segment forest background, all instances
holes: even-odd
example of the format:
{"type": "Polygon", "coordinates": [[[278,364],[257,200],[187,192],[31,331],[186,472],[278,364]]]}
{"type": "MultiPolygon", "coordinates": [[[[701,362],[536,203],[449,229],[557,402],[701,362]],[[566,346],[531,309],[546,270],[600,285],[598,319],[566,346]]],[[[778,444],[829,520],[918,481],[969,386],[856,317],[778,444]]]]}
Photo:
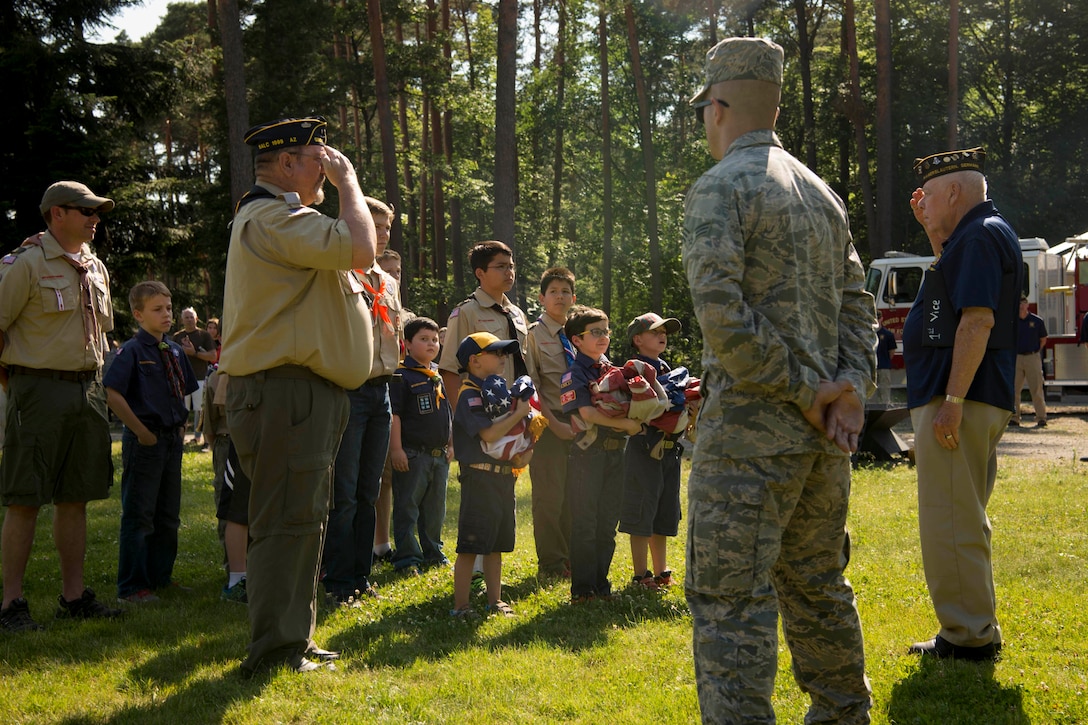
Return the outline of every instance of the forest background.
{"type": "MultiPolygon", "coordinates": [[[[160,278],[174,290],[176,309],[193,304],[203,320],[221,310],[232,204],[252,184],[252,155],[240,138],[249,125],[283,116],[328,116],[330,142],[354,160],[365,193],[393,202],[398,212],[390,245],[404,256],[404,298],[409,309],[440,319],[476,285],[465,254],[476,241],[499,238],[516,249],[518,302],[535,318],[538,275],[549,265],[566,264],[578,276],[578,301],[602,307],[619,323],[650,309],[683,319],[686,328],[669,353],[698,367],[699,336],[682,268],[680,240],[684,192],[713,163],[687,100],[699,88],[706,49],[730,34],[770,37],[786,49],[786,68],[778,132],[785,147],[826,180],[848,203],[855,243],[866,262],[892,249],[926,253],[927,245],[909,210],[913,158],[952,148],[985,145],[991,196],[1022,237],[1043,237],[1053,245],[1088,228],[1088,4],[1080,0],[956,0],[918,3],[905,0],[596,0],[212,0],[171,4],[158,29],[140,41],[92,42],[86,39],[132,0],[17,0],[0,8],[0,72],[6,83],[0,134],[0,229],[6,250],[43,226],[37,207],[45,186],[61,178],[77,179],[118,202],[99,228],[94,247],[109,266],[116,301],[141,278],[160,278]]],[[[132,329],[126,304],[117,304],[121,339],[132,329]]],[[[336,215],[335,189],[323,209],[336,215]]]]}

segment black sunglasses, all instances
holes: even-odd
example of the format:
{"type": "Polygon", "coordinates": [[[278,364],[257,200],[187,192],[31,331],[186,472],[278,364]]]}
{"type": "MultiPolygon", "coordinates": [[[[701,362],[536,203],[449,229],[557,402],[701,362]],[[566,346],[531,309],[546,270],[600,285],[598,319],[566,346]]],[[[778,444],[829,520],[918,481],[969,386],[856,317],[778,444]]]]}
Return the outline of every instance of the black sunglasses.
{"type": "Polygon", "coordinates": [[[723,107],[727,108],[730,106],[726,101],[713,97],[706,100],[695,103],[693,106],[697,120],[700,125],[705,125],[704,115],[706,107],[707,107],[716,102],[720,104],[723,107]]]}
{"type": "Polygon", "coordinates": [[[83,216],[88,218],[100,213],[98,209],[96,208],[79,207],[75,206],[61,205],[61,208],[68,210],[74,210],[80,212],[83,216]]]}

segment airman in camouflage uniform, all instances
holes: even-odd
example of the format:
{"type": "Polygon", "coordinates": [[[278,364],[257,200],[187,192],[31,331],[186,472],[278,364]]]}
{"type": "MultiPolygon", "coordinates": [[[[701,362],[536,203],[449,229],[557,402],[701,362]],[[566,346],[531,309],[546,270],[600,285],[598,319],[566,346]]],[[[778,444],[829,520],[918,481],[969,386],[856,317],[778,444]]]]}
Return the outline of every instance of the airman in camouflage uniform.
{"type": "Polygon", "coordinates": [[[773,130],[781,88],[783,52],[775,43],[755,38],[731,38],[718,43],[707,55],[705,86],[691,101],[704,125],[711,153],[719,162],[696,182],[686,198],[683,255],[695,310],[704,335],[704,396],[690,482],[686,591],[694,622],[694,654],[701,713],[705,723],[774,723],[771,699],[777,667],[777,621],[780,610],[796,680],[812,701],[805,722],[868,723],[872,696],[864,670],[863,638],[852,589],[842,574],[849,558],[849,539],[845,528],[850,484],[849,451],[855,450],[864,414],[864,398],[875,390],[875,312],[873,298],[863,290],[864,271],[852,244],[844,204],[820,179],[784,150],[773,130]]]}

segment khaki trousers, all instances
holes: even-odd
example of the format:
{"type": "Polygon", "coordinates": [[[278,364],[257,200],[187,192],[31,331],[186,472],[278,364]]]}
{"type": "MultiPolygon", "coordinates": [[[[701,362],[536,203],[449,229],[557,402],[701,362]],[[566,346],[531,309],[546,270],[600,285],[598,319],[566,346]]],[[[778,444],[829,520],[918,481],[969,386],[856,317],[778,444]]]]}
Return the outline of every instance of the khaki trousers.
{"type": "Polygon", "coordinates": [[[972,647],[1002,642],[996,614],[996,601],[991,564],[991,526],[985,510],[994,487],[997,468],[997,446],[1009,420],[1011,412],[970,400],[964,402],[958,447],[950,452],[939,445],[933,430],[933,421],[944,400],[936,396],[929,404],[910,410],[914,429],[918,479],[919,525],[923,562],[928,589],[941,627],[939,635],[953,644],[972,647]]]}
{"type": "Polygon", "coordinates": [[[1020,395],[1025,382],[1027,382],[1037,422],[1046,422],[1046,410],[1042,364],[1040,353],[1017,354],[1015,376],[1015,410],[1012,419],[1018,423],[1020,422],[1020,395]]]}

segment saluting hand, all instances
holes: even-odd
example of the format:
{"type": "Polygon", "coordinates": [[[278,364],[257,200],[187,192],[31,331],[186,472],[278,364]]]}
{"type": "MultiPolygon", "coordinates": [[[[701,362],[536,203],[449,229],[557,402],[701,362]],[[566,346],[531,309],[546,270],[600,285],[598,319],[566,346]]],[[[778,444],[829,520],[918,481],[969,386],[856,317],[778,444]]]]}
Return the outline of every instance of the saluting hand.
{"type": "Polygon", "coordinates": [[[325,153],[320,157],[325,175],[332,185],[338,188],[348,179],[355,179],[355,169],[349,158],[333,147],[325,145],[323,149],[325,153]]]}

